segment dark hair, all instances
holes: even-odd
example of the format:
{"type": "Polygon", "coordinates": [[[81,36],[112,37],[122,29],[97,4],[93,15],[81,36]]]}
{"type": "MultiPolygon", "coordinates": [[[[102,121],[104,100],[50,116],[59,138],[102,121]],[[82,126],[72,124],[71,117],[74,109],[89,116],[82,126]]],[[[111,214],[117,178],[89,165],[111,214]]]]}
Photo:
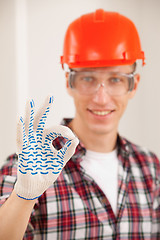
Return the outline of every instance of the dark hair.
{"type": "Polygon", "coordinates": [[[137,71],[136,70],[137,64],[135,61],[132,66],[133,68],[133,72],[137,71]]]}

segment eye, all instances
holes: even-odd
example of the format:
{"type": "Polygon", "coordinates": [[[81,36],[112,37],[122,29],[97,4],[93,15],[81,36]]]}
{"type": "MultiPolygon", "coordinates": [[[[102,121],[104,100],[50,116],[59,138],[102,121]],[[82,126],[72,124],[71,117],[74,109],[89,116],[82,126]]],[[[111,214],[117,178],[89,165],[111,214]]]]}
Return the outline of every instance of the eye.
{"type": "Polygon", "coordinates": [[[118,83],[122,82],[122,79],[118,77],[112,77],[111,79],[110,77],[110,82],[113,83],[118,83]]]}
{"type": "Polygon", "coordinates": [[[94,78],[91,76],[85,76],[81,78],[82,80],[86,82],[90,82],[94,81],[94,78]]]}

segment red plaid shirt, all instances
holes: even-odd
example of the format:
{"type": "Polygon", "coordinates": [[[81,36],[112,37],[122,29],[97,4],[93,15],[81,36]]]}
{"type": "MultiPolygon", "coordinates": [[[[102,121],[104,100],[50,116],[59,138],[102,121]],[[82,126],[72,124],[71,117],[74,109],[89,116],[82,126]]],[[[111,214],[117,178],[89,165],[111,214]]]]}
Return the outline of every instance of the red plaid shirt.
{"type": "MultiPolygon", "coordinates": [[[[39,198],[32,212],[30,219],[24,238],[28,240],[33,239],[52,239],[64,240],[87,239],[98,240],[105,239],[128,240],[137,240],[141,239],[150,240],[160,239],[160,163],[156,156],[152,153],[131,143],[125,139],[118,137],[117,143],[118,149],[119,168],[118,179],[118,189],[117,212],[115,215],[107,198],[93,179],[85,173],[84,169],[81,167],[80,162],[86,151],[80,142],[74,155],[66,165],[56,182],[39,198]]],[[[7,162],[0,172],[0,204],[2,204],[11,192],[16,181],[17,155],[13,155],[8,158],[7,162]]],[[[59,149],[64,143],[64,139],[58,137],[54,142],[54,146],[59,149]]]]}

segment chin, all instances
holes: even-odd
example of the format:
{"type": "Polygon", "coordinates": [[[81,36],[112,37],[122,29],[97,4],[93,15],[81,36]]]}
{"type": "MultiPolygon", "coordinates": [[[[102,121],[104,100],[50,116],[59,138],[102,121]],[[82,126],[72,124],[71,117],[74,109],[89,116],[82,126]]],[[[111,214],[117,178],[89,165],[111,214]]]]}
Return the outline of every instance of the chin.
{"type": "Polygon", "coordinates": [[[98,135],[105,135],[111,133],[113,128],[108,126],[102,126],[101,124],[97,125],[99,124],[94,125],[96,126],[92,125],[89,126],[90,130],[90,132],[91,130],[93,134],[94,133],[98,135]]]}

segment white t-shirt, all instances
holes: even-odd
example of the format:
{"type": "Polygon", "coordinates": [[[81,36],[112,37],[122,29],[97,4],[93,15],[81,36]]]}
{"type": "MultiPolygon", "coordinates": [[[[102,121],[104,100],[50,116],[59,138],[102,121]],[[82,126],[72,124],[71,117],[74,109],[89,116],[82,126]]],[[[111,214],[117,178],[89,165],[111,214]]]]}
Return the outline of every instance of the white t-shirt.
{"type": "Polygon", "coordinates": [[[102,190],[108,199],[112,207],[113,212],[116,214],[117,204],[118,182],[118,163],[117,150],[115,150],[109,153],[103,153],[95,152],[88,150],[87,150],[85,155],[82,160],[81,165],[85,170],[88,175],[91,176],[98,185],[102,190]]]}

